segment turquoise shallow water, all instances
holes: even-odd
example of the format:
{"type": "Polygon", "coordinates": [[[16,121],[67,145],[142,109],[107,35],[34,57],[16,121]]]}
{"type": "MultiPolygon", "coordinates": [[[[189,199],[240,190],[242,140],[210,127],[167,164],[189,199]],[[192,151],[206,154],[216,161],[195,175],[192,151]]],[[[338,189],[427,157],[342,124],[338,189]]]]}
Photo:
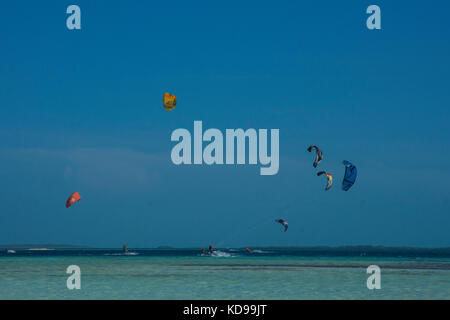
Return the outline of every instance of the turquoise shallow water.
{"type": "Polygon", "coordinates": [[[77,253],[73,251],[68,254],[46,252],[29,254],[25,252],[0,256],[0,299],[450,299],[450,257],[341,256],[302,256],[298,254],[284,254],[279,252],[275,254],[232,252],[223,253],[222,256],[201,256],[195,251],[187,251],[179,254],[173,251],[169,254],[138,252],[137,256],[124,256],[119,253],[100,251],[85,251],[77,253]],[[381,267],[381,290],[369,290],[366,285],[367,277],[366,268],[373,263],[381,267]],[[68,290],[66,286],[67,275],[66,268],[70,265],[78,265],[81,269],[81,290],[68,290]]]}

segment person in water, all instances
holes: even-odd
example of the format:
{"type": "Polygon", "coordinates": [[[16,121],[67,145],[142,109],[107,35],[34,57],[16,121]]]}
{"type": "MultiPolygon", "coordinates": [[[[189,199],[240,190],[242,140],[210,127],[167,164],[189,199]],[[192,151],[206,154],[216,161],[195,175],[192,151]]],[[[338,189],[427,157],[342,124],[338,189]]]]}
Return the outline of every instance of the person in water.
{"type": "Polygon", "coordinates": [[[207,255],[206,254],[208,253],[204,250],[206,249],[201,248],[202,255],[203,254],[207,255]]]}
{"type": "Polygon", "coordinates": [[[211,244],[209,247],[209,252],[212,256],[213,252],[214,247],[212,245],[211,244]]]}

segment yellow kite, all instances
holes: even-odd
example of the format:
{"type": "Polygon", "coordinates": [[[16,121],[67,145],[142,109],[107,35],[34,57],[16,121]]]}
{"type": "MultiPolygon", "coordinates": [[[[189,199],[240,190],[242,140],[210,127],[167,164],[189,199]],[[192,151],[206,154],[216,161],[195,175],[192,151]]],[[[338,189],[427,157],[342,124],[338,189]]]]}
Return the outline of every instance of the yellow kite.
{"type": "Polygon", "coordinates": [[[163,98],[163,103],[166,110],[171,111],[172,111],[172,109],[176,107],[176,100],[177,100],[176,96],[168,93],[164,93],[163,98]]]}

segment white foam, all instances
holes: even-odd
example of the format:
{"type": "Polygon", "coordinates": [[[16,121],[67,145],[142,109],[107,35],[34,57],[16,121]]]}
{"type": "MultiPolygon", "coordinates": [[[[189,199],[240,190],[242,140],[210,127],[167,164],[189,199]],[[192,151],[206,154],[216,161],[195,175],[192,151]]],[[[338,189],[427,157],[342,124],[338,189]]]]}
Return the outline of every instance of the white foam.
{"type": "Polygon", "coordinates": [[[226,252],[221,251],[217,250],[216,251],[212,251],[214,252],[210,255],[212,256],[217,257],[232,257],[232,255],[226,252]]]}
{"type": "Polygon", "coordinates": [[[129,252],[125,253],[109,253],[103,254],[106,256],[132,256],[139,255],[139,253],[135,252],[129,252]]]}

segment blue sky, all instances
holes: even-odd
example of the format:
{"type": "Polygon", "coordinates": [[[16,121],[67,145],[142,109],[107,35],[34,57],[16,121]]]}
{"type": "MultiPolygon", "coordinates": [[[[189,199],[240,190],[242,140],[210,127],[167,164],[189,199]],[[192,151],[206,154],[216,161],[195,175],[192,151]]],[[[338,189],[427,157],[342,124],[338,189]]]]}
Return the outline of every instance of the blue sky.
{"type": "Polygon", "coordinates": [[[126,1],[39,1],[0,3],[0,243],[67,243],[116,248],[127,242],[130,247],[176,246],[180,247],[278,245],[379,245],[450,246],[450,196],[448,164],[450,160],[449,102],[450,46],[447,2],[393,1],[322,1],[318,3],[294,1],[126,1]],[[259,166],[175,166],[170,159],[172,131],[178,128],[193,130],[193,120],[202,120],[204,128],[280,129],[280,170],[276,176],[259,176],[259,166]],[[325,180],[314,176],[313,155],[305,150],[311,144],[320,145],[326,157],[319,167],[335,174],[335,185],[325,193],[325,180]],[[356,184],[348,193],[340,190],[344,158],[356,164],[360,173],[356,184]],[[66,27],[66,7],[72,3],[81,6],[82,30],[69,31],[66,27]],[[381,6],[382,30],[371,31],[366,28],[366,8],[373,3],[381,6]],[[174,112],[166,112],[161,104],[163,91],[178,95],[178,106],[174,112]],[[68,210],[63,205],[72,191],[79,191],[83,200],[68,210]],[[287,218],[290,228],[286,234],[273,220],[287,218]]]}

